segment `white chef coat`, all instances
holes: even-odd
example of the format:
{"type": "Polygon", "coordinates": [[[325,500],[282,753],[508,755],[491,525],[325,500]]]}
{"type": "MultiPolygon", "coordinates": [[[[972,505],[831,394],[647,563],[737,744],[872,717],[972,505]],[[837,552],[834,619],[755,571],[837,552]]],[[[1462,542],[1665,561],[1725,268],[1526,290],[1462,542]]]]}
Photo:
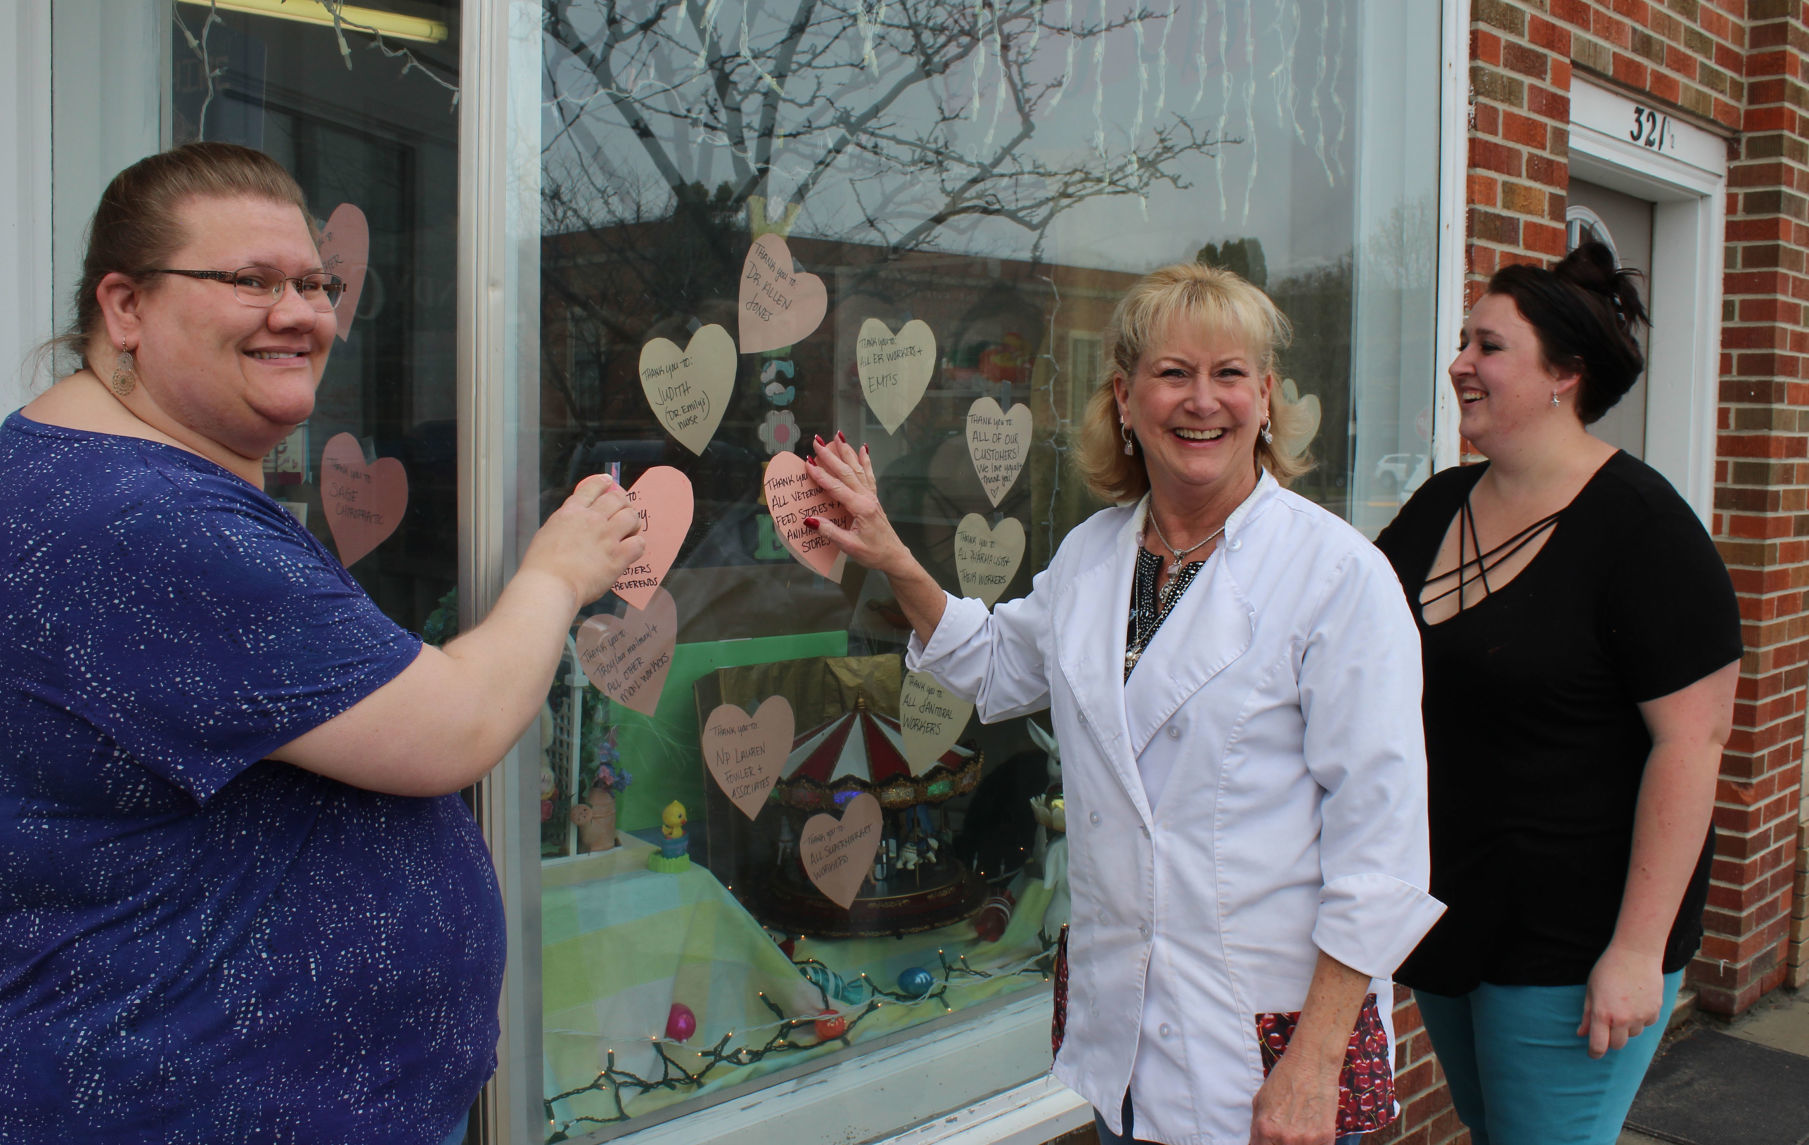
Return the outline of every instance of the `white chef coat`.
{"type": "Polygon", "coordinates": [[[1174,1145],[1248,1145],[1252,1099],[1263,1080],[1255,1016],[1302,1008],[1320,950],[1370,977],[1392,1045],[1390,975],[1444,910],[1429,894],[1419,640],[1401,589],[1385,557],[1344,521],[1281,487],[1267,474],[1227,522],[1211,577],[1185,591],[1149,644],[1126,688],[1122,668],[1132,576],[1148,501],[1101,511],[1070,533],[1028,596],[987,609],[980,601],[952,597],[927,647],[913,638],[906,665],[932,673],[991,722],[1048,708],[1062,753],[1073,911],[1066,1038],[1053,1070],[1122,1133],[1121,1100],[1130,1086],[1139,1137],[1174,1145]],[[1151,752],[1175,757],[1157,806],[1147,799],[1137,761],[1151,752]]]}

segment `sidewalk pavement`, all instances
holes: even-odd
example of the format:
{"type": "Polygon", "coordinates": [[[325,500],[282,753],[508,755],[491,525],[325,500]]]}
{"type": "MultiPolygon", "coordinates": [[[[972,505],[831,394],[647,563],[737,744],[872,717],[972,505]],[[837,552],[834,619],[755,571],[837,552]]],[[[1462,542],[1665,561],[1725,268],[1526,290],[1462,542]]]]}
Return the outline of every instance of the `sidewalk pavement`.
{"type": "MultiPolygon", "coordinates": [[[[1809,991],[1793,991],[1780,989],[1764,997],[1749,1011],[1727,1022],[1695,1013],[1679,1020],[1674,1018],[1667,1045],[1680,1033],[1694,1025],[1706,1026],[1742,1039],[1809,1058],[1809,991]]],[[[1627,1128],[1620,1134],[1618,1145],[1667,1145],[1660,1139],[1627,1128]]],[[[1809,1138],[1809,1126],[1804,1126],[1804,1135],[1809,1138]]],[[[1660,1048],[1661,1060],[1665,1050],[1660,1048]]]]}

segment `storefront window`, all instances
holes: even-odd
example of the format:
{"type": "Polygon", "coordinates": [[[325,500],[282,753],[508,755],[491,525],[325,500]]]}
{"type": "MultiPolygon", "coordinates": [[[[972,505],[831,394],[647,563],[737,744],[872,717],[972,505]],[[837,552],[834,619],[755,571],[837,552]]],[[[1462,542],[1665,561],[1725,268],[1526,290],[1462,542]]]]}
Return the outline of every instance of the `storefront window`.
{"type": "MultiPolygon", "coordinates": [[[[265,486],[334,551],[386,612],[404,626],[443,638],[456,626],[458,527],[456,480],[457,95],[460,5],[454,0],[421,0],[359,8],[273,0],[183,0],[129,8],[101,0],[56,0],[53,7],[55,248],[54,286],[61,327],[69,324],[88,216],[113,175],[142,156],[198,139],[252,146],[271,154],[297,178],[323,229],[325,260],[351,284],[338,312],[339,335],[324,374],[314,414],[265,460],[265,486]]],[[[54,367],[61,374],[76,365],[66,354],[54,367]]]]}
{"type": "MultiPolygon", "coordinates": [[[[1425,472],[1431,386],[1439,29],[1333,0],[1141,6],[1110,0],[806,0],[794,5],[546,0],[541,9],[537,450],[524,473],[548,513],[586,473],[614,472],[646,510],[656,555],[578,624],[541,722],[538,943],[546,1137],[601,1141],[926,1032],[972,1023],[1007,1001],[1041,995],[1066,906],[1058,750],[1040,716],[988,726],[901,666],[908,629],[883,577],[797,550],[797,460],[814,433],[870,446],[892,520],[944,587],[993,600],[1023,595],[1070,528],[1096,509],[1069,465],[1086,398],[1101,378],[1101,328],[1122,290],[1155,265],[1199,258],[1234,268],[1270,291],[1296,325],[1283,394],[1316,414],[1315,467],[1295,488],[1373,533],[1425,472]]],[[[915,1120],[973,1101],[979,1091],[927,1094],[915,1120]]],[[[1020,1080],[1047,1068],[1047,1053],[1012,1064],[1020,1080]]]]}

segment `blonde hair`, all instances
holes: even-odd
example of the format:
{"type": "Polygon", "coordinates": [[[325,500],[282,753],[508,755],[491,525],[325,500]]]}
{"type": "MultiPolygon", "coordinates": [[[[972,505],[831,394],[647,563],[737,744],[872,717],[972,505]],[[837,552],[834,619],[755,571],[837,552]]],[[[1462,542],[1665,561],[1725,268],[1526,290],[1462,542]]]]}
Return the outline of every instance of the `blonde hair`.
{"type": "Polygon", "coordinates": [[[1258,374],[1271,376],[1270,415],[1273,444],[1256,439],[1255,462],[1284,485],[1310,468],[1295,407],[1282,397],[1276,372],[1277,354],[1291,339],[1291,324],[1264,292],[1231,271],[1199,263],[1182,263],[1157,269],[1136,283],[1119,302],[1105,331],[1105,370],[1088,402],[1075,459],[1081,475],[1095,496],[1115,504],[1139,497],[1150,488],[1142,450],[1125,455],[1112,383],[1115,377],[1132,378],[1137,364],[1173,322],[1182,321],[1237,337],[1254,354],[1258,374]]]}

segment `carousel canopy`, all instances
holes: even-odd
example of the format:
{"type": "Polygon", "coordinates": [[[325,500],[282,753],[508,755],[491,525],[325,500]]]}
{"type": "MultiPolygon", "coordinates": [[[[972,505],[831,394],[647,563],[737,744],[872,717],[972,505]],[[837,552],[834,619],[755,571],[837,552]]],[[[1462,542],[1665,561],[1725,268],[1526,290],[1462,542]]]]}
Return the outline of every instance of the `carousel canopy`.
{"type": "Polygon", "coordinates": [[[778,787],[852,793],[863,789],[887,794],[882,803],[939,801],[968,788],[977,777],[979,758],[974,750],[957,744],[940,757],[936,766],[922,776],[913,776],[906,760],[899,721],[872,711],[862,698],[853,710],[798,735],[778,787]],[[951,776],[965,780],[951,785],[951,776]],[[965,776],[971,766],[973,778],[965,776]]]}

